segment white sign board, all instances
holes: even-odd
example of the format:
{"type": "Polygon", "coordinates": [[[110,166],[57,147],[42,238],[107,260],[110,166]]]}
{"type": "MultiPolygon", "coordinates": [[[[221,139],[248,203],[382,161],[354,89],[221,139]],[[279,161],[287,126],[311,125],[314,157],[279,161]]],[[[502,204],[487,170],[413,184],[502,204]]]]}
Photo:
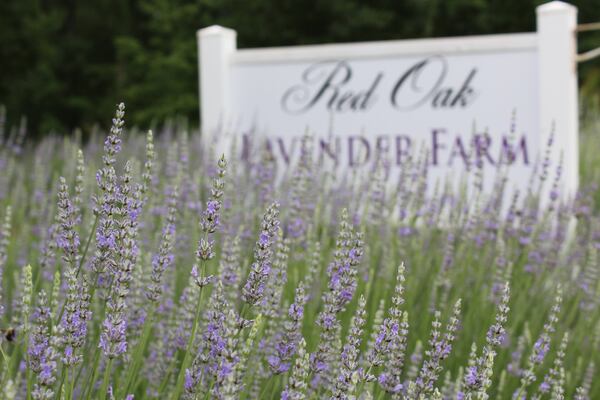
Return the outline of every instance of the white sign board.
{"type": "Polygon", "coordinates": [[[525,189],[533,168],[543,154],[550,134],[554,131],[552,158],[554,166],[562,156],[564,193],[571,194],[577,189],[578,172],[576,44],[575,40],[576,8],[561,2],[551,2],[537,8],[537,33],[417,40],[236,50],[236,31],[214,26],[198,31],[201,107],[204,133],[214,138],[233,134],[241,137],[264,136],[270,141],[271,149],[280,162],[288,163],[297,157],[301,137],[308,131],[316,138],[316,156],[327,164],[346,169],[368,166],[381,154],[392,169],[400,166],[419,149],[427,151],[430,164],[429,177],[433,180],[442,180],[449,176],[457,177],[470,165],[477,162],[483,165],[484,173],[492,175],[500,165],[507,165],[509,185],[525,189]],[[515,114],[517,123],[511,127],[515,114]]]}

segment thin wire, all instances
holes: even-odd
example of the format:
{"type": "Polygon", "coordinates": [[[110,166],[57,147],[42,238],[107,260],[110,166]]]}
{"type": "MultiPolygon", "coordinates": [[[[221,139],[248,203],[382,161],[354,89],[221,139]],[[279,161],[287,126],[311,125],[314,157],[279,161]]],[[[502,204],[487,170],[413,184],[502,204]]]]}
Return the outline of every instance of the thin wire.
{"type": "Polygon", "coordinates": [[[578,33],[579,32],[583,32],[590,31],[600,30],[600,22],[595,22],[593,23],[579,24],[576,29],[578,33]]]}
{"type": "Polygon", "coordinates": [[[589,61],[595,58],[600,57],[600,47],[599,47],[592,50],[577,55],[576,60],[579,63],[589,61]]]}

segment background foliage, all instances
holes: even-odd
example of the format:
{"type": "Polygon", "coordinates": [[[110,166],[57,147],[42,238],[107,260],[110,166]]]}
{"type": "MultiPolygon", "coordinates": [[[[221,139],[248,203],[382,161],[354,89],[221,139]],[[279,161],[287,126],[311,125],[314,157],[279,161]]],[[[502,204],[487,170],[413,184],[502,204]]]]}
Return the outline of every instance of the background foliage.
{"type": "MultiPolygon", "coordinates": [[[[198,122],[196,29],[218,23],[238,30],[238,47],[306,44],[311,43],[390,39],[531,31],[535,29],[535,8],[542,0],[378,0],[367,2],[356,0],[316,0],[294,1],[253,0],[244,2],[232,0],[0,0],[0,104],[6,104],[9,118],[27,115],[30,132],[62,131],[81,126],[86,134],[90,127],[110,114],[116,100],[125,100],[131,108],[130,123],[147,125],[178,114],[198,122]]],[[[582,93],[589,97],[600,88],[600,60],[581,65],[582,93]]],[[[599,0],[579,0],[571,2],[579,7],[579,22],[600,21],[599,0]]],[[[580,51],[600,45],[600,33],[580,34],[580,51]]]]}

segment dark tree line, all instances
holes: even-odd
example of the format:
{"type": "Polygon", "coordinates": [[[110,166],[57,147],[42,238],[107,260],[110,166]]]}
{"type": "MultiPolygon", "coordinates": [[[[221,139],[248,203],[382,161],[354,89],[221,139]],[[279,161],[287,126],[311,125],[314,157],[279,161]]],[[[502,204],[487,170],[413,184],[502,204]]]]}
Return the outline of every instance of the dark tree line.
{"type": "MultiPolygon", "coordinates": [[[[22,115],[27,116],[31,132],[65,131],[77,127],[89,128],[98,121],[106,121],[118,100],[127,101],[129,122],[147,125],[176,115],[198,121],[196,29],[213,24],[220,24],[238,30],[238,47],[246,47],[392,39],[531,31],[535,30],[535,6],[543,2],[538,0],[307,0],[85,0],[0,0],[0,104],[4,104],[13,123],[22,115]]],[[[597,92],[600,87],[600,59],[580,66],[583,94],[597,92]]],[[[571,1],[579,7],[579,22],[600,21],[600,0],[571,1]]],[[[600,45],[600,32],[580,34],[580,51],[600,45]]]]}

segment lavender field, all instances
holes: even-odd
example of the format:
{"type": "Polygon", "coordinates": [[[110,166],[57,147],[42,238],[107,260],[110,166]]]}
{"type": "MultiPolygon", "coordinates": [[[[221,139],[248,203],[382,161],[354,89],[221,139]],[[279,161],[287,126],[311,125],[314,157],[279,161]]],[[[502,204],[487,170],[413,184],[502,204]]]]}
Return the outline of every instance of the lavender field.
{"type": "Polygon", "coordinates": [[[500,178],[492,195],[479,192],[481,178],[474,167],[470,198],[426,185],[426,158],[416,157],[404,166],[398,183],[385,182],[383,166],[347,178],[323,172],[311,155],[312,138],[304,138],[300,160],[282,171],[265,150],[249,160],[226,159],[174,122],[150,133],[126,129],[124,105],[119,105],[109,133],[97,132],[83,144],[78,137],[48,136],[35,144],[27,140],[24,130],[1,128],[0,165],[0,325],[2,329],[0,372],[1,399],[599,399],[600,385],[595,379],[600,369],[600,220],[596,205],[599,197],[598,119],[586,122],[582,136],[581,192],[573,200],[563,201],[558,184],[560,165],[549,165],[542,160],[531,182],[531,192],[507,196],[500,178]]]}

